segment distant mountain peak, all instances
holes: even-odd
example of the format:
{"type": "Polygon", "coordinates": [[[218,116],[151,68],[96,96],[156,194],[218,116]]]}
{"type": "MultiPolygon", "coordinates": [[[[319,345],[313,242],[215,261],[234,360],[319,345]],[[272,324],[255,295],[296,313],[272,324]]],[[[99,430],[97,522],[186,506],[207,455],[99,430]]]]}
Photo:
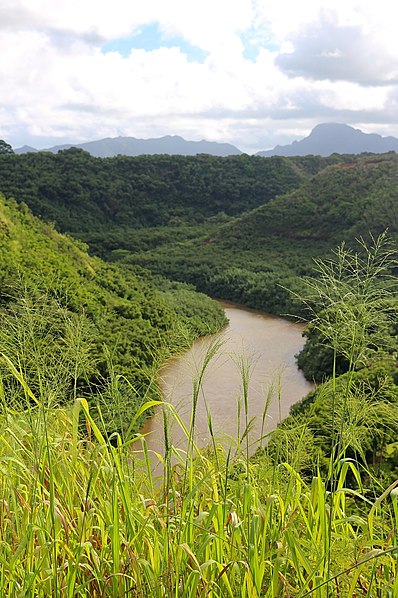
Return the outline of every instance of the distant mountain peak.
{"type": "MultiPolygon", "coordinates": [[[[159,138],[141,139],[133,137],[110,137],[94,141],[77,144],[69,144],[54,146],[42,151],[48,151],[54,153],[68,148],[75,147],[88,151],[92,155],[96,157],[110,157],[118,155],[136,156],[144,154],[151,155],[156,154],[185,155],[208,154],[218,156],[238,155],[242,153],[239,149],[232,145],[227,143],[210,142],[205,140],[197,141],[188,141],[178,135],[167,135],[159,138]]],[[[18,148],[15,153],[22,153],[38,151],[25,145],[23,148],[18,148]]]]}
{"type": "Polygon", "coordinates": [[[14,151],[16,154],[31,153],[36,153],[38,150],[30,146],[26,145],[25,145],[21,147],[14,150],[14,151]]]}
{"type": "Polygon", "coordinates": [[[391,151],[398,152],[398,139],[393,137],[383,137],[377,134],[367,134],[346,124],[340,123],[321,123],[314,127],[310,134],[307,137],[284,146],[277,146],[271,150],[258,152],[257,155],[269,157],[277,155],[284,156],[307,155],[311,154],[315,155],[328,156],[334,153],[345,154],[359,154],[364,152],[375,153],[385,153],[391,151]]]}
{"type": "Polygon", "coordinates": [[[359,129],[355,129],[349,125],[348,125],[344,123],[319,123],[319,124],[315,126],[312,130],[310,134],[310,135],[315,133],[314,132],[329,130],[334,130],[338,129],[345,130],[354,130],[359,131],[359,129]]]}

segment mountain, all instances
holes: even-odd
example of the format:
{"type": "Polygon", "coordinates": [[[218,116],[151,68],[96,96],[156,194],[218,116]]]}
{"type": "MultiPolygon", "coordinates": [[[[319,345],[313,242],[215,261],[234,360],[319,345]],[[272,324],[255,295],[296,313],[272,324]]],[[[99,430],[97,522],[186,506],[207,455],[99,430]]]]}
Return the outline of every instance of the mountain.
{"type": "Polygon", "coordinates": [[[272,150],[258,152],[257,155],[266,157],[278,155],[281,156],[294,156],[315,155],[328,156],[334,153],[343,154],[359,154],[364,152],[373,153],[385,153],[391,151],[398,152],[398,139],[391,136],[383,137],[377,134],[366,134],[345,124],[326,123],[317,125],[311,132],[309,136],[299,141],[295,141],[291,144],[283,146],[278,145],[272,150]]]}
{"type": "MultiPolygon", "coordinates": [[[[243,153],[233,145],[226,143],[209,142],[205,140],[197,141],[188,141],[179,136],[165,136],[160,138],[142,139],[131,137],[123,137],[109,138],[78,144],[70,144],[54,146],[41,151],[56,153],[59,151],[75,147],[85,150],[95,157],[112,157],[118,155],[134,156],[159,154],[186,155],[206,154],[220,156],[238,155],[243,153]]],[[[15,150],[17,154],[38,151],[28,146],[24,146],[15,150]]]]}
{"type": "MultiPolygon", "coordinates": [[[[298,156],[313,155],[328,156],[335,154],[385,153],[391,151],[398,152],[398,139],[391,136],[383,137],[377,134],[367,134],[346,124],[330,123],[316,125],[309,136],[285,146],[277,145],[274,149],[257,152],[257,156],[265,157],[278,156],[298,156]]],[[[53,146],[42,151],[54,153],[73,147],[79,148],[89,152],[92,156],[105,158],[120,155],[132,156],[161,154],[190,156],[200,154],[205,154],[223,157],[242,154],[243,152],[232,144],[205,141],[189,141],[177,135],[171,135],[158,138],[142,139],[131,137],[124,137],[108,138],[77,144],[68,144],[53,146]]],[[[14,150],[16,154],[30,153],[39,151],[33,147],[25,145],[14,150]]]]}
{"type": "Polygon", "coordinates": [[[25,145],[23,146],[15,149],[14,152],[15,154],[34,153],[38,152],[39,150],[27,145],[25,145]]]}

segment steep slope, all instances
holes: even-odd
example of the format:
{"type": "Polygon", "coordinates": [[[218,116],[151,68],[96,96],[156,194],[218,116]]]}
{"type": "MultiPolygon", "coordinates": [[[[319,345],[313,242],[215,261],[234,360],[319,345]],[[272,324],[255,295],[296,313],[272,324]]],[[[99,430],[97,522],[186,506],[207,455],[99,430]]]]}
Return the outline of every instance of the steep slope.
{"type": "Polygon", "coordinates": [[[383,137],[377,134],[366,134],[359,130],[344,124],[330,123],[324,123],[316,126],[311,132],[309,136],[291,144],[283,146],[277,146],[271,150],[259,152],[256,154],[264,157],[277,156],[303,156],[312,154],[315,155],[328,156],[334,153],[345,154],[358,154],[366,152],[371,153],[384,153],[392,151],[398,152],[398,139],[391,136],[383,137]]]}
{"type": "MultiPolygon", "coordinates": [[[[166,284],[163,291],[156,290],[147,274],[105,263],[89,256],[82,245],[58,233],[50,226],[33,217],[26,206],[7,201],[0,197],[0,350],[26,377],[33,392],[43,393],[49,375],[48,388],[58,388],[60,395],[53,400],[64,401],[82,395],[101,403],[108,431],[128,427],[132,417],[146,393],[156,394],[155,373],[162,359],[172,351],[182,347],[195,336],[218,329],[225,321],[222,311],[215,303],[202,296],[197,298],[189,289],[168,288],[166,284]],[[118,422],[114,418],[114,403],[116,395],[123,399],[118,422]],[[125,386],[123,394],[115,393],[115,384],[125,386]],[[196,314],[191,318],[183,313],[196,314]],[[123,376],[117,383],[117,375],[123,376]]],[[[22,398],[13,381],[6,388],[6,400],[22,398]]],[[[8,380],[2,363],[0,370],[4,379],[8,380]]]]}

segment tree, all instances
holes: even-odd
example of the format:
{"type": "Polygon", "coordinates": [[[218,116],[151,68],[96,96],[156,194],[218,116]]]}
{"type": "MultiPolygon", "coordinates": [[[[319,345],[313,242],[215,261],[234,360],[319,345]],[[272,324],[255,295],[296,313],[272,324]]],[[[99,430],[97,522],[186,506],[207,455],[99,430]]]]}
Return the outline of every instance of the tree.
{"type": "Polygon", "coordinates": [[[0,154],[13,154],[14,152],[14,151],[11,145],[0,139],[0,154]]]}

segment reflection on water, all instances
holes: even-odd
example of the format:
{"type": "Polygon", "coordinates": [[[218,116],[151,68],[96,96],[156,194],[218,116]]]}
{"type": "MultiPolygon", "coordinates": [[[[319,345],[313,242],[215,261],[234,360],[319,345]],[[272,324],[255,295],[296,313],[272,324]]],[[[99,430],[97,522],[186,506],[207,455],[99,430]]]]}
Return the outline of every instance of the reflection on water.
{"type": "MultiPolygon", "coordinates": [[[[249,383],[248,392],[248,418],[256,417],[249,437],[253,453],[256,448],[263,428],[264,434],[275,428],[278,422],[288,414],[290,406],[308,393],[313,387],[296,367],[295,356],[303,346],[302,325],[279,318],[223,302],[223,306],[231,323],[219,334],[197,340],[190,350],[178,357],[170,360],[161,371],[161,383],[164,399],[173,404],[187,427],[190,421],[194,380],[198,378],[208,348],[219,337],[222,345],[207,367],[198,400],[195,431],[195,441],[201,447],[208,445],[210,438],[207,413],[211,414],[213,433],[220,442],[227,446],[236,444],[238,423],[238,404],[241,403],[241,434],[245,427],[242,384],[242,369],[248,372],[249,383]],[[264,409],[269,392],[273,395],[263,424],[262,424],[264,409]]],[[[148,448],[163,454],[163,418],[160,409],[156,414],[147,421],[141,432],[147,435],[148,448]]],[[[173,424],[171,430],[173,444],[185,448],[184,434],[177,424],[173,424]]]]}

